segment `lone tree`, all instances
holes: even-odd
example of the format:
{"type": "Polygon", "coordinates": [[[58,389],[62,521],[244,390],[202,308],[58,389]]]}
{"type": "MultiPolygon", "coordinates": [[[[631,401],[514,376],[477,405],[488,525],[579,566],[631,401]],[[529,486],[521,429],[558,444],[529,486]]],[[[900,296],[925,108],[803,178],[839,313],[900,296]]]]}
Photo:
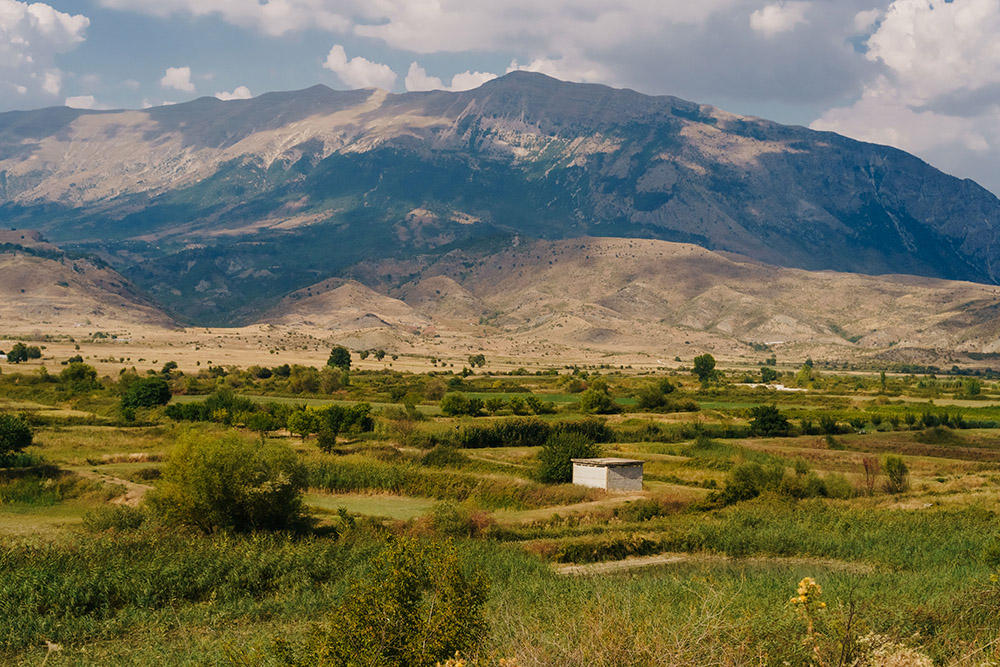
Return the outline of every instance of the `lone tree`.
{"type": "Polygon", "coordinates": [[[351,357],[350,352],[346,347],[339,345],[332,347],[332,349],[326,365],[339,368],[346,370],[350,370],[351,362],[351,357]]]}
{"type": "Polygon", "coordinates": [[[700,382],[704,383],[709,381],[715,377],[716,373],[715,369],[716,361],[711,354],[706,353],[695,357],[693,361],[693,374],[697,376],[700,382]]]}
{"type": "Polygon", "coordinates": [[[765,384],[770,384],[775,382],[778,378],[778,374],[776,370],[769,367],[765,366],[760,368],[761,378],[761,382],[765,384]]]}
{"type": "Polygon", "coordinates": [[[29,426],[21,417],[5,413],[0,413],[0,464],[4,464],[4,459],[32,444],[33,434],[29,426]]]}

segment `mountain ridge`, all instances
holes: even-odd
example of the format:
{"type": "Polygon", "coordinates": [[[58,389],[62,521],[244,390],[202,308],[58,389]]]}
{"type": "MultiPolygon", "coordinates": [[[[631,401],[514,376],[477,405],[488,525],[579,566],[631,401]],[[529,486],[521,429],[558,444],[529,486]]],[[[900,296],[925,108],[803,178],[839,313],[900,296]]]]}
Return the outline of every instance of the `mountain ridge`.
{"type": "Polygon", "coordinates": [[[387,93],[377,90],[336,91],[323,86],[227,102],[206,98],[151,110],[95,113],[58,109],[0,114],[0,215],[15,225],[36,227],[67,248],[96,253],[190,323],[246,324],[298,289],[343,275],[358,263],[446,251],[513,234],[550,239],[611,236],[693,243],[712,250],[737,253],[777,266],[874,274],[897,273],[996,283],[1000,200],[971,181],[954,178],[897,149],[729,113],[708,105],[597,85],[561,82],[539,74],[519,71],[464,92],[387,93]]]}

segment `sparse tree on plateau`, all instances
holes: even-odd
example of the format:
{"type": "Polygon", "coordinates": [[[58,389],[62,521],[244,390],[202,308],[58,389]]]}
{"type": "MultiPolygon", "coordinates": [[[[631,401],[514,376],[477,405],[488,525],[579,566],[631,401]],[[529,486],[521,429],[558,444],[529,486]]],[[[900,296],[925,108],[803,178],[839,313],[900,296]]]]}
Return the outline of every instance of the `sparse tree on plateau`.
{"type": "Polygon", "coordinates": [[[21,342],[15,344],[7,354],[7,361],[15,364],[27,361],[28,359],[28,348],[21,342]]]}
{"type": "Polygon", "coordinates": [[[333,347],[326,365],[340,368],[344,370],[350,370],[351,360],[350,352],[346,347],[338,345],[333,347]]]}
{"type": "Polygon", "coordinates": [[[693,374],[697,376],[699,380],[704,383],[714,378],[716,371],[715,372],[716,361],[711,354],[706,353],[695,357],[693,361],[693,374]]]}

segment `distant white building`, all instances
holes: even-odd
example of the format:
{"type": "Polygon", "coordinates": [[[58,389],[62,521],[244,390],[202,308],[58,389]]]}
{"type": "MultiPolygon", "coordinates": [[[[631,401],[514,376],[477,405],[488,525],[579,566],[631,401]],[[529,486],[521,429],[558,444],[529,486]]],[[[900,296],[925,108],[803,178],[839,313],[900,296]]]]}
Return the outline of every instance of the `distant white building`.
{"type": "Polygon", "coordinates": [[[643,478],[643,461],[639,460],[619,458],[594,458],[592,459],[572,459],[573,467],[573,483],[579,485],[611,491],[641,491],[643,478]]]}

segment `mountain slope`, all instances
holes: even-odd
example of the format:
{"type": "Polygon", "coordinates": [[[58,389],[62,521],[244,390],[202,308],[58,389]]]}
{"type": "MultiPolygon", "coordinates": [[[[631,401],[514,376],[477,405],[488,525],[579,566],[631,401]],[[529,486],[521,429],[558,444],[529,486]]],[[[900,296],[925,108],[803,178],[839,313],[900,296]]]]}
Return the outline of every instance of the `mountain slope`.
{"type": "Polygon", "coordinates": [[[175,326],[172,320],[122,276],[105,265],[86,258],[72,258],[44,243],[18,246],[5,242],[4,234],[0,232],[0,322],[6,335],[42,330],[48,333],[76,329],[86,333],[104,330],[116,331],[123,327],[136,325],[158,329],[169,329],[175,326]]]}
{"type": "MultiPolygon", "coordinates": [[[[353,268],[353,277],[379,290],[388,289],[392,308],[398,311],[404,303],[430,322],[422,331],[405,326],[385,326],[381,333],[395,332],[400,344],[417,345],[418,338],[443,336],[452,343],[508,353],[568,350],[613,353],[641,353],[657,358],[689,357],[693,350],[710,350],[731,358],[760,358],[765,348],[794,355],[849,359],[880,354],[909,359],[940,360],[930,351],[1000,353],[1000,287],[911,276],[869,276],[828,271],[814,272],[770,266],[744,257],[716,253],[691,245],[650,240],[587,238],[557,241],[516,239],[499,251],[480,255],[461,250],[412,258],[405,264],[395,261],[366,263],[353,268]],[[384,278],[388,273],[407,271],[415,278],[394,289],[384,278]]],[[[309,289],[312,295],[295,301],[296,322],[303,323],[325,317],[331,299],[322,283],[309,289]]],[[[343,327],[341,332],[367,328],[371,326],[343,327]]]]}
{"type": "Polygon", "coordinates": [[[337,276],[356,263],[480,245],[513,233],[553,239],[594,235],[681,241],[740,254],[775,265],[873,274],[899,273],[996,283],[1000,201],[975,183],[947,176],[902,151],[725,112],[705,105],[594,85],[564,83],[538,74],[515,72],[470,91],[393,94],[372,90],[337,92],[323,87],[227,102],[209,99],[145,111],[93,112],[59,109],[0,114],[0,215],[18,225],[40,226],[51,239],[101,254],[147,291],[194,322],[248,322],[295,290],[337,276]]]}

